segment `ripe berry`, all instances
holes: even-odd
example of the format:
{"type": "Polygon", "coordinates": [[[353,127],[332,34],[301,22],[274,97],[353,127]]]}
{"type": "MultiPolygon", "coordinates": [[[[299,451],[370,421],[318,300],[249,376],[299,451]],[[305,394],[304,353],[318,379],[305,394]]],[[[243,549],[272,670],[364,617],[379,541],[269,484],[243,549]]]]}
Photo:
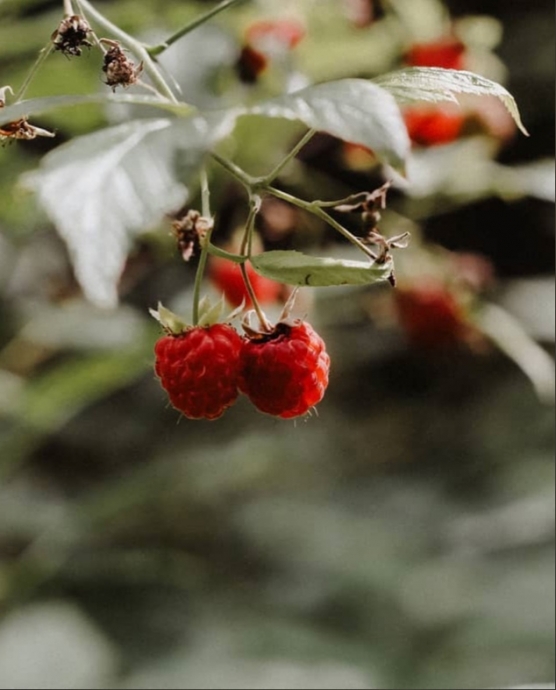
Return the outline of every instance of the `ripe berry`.
{"type": "Polygon", "coordinates": [[[297,417],[305,414],[322,400],[328,384],[330,360],[325,348],[325,343],[309,324],[301,321],[292,324],[280,323],[272,333],[253,337],[244,343],[241,354],[239,384],[240,390],[247,395],[260,411],[286,419],[297,417]]]}
{"type": "MultiPolygon", "coordinates": [[[[241,270],[239,265],[222,258],[211,257],[209,268],[209,275],[211,280],[217,288],[223,292],[228,303],[234,307],[238,307],[244,302],[246,307],[252,306],[252,302],[246,287],[241,270]]],[[[270,304],[276,302],[280,295],[282,288],[281,284],[258,274],[248,262],[246,268],[248,276],[258,301],[262,304],[270,304]]]]}
{"type": "Polygon", "coordinates": [[[160,339],[155,346],[156,361],[155,369],[163,388],[167,391],[172,405],[190,419],[216,419],[235,402],[238,396],[237,382],[239,361],[243,340],[233,328],[224,324],[218,324],[208,327],[194,327],[178,335],[168,335],[160,339]]]}
{"type": "Polygon", "coordinates": [[[400,322],[410,343],[414,346],[422,349],[435,350],[452,347],[466,340],[469,329],[462,306],[453,295],[442,284],[427,284],[398,289],[395,294],[396,301],[400,322]]]}
{"type": "Polygon", "coordinates": [[[244,45],[236,63],[236,69],[239,79],[246,84],[255,84],[262,73],[267,69],[269,62],[267,56],[249,45],[244,45]]]}
{"type": "Polygon", "coordinates": [[[403,115],[410,139],[416,144],[423,146],[436,146],[450,143],[456,140],[461,133],[465,122],[465,116],[460,112],[452,112],[439,107],[418,107],[407,109],[403,115]]]}
{"type": "Polygon", "coordinates": [[[255,22],[248,27],[246,34],[247,43],[261,49],[271,49],[277,46],[282,46],[287,49],[292,50],[302,41],[306,34],[305,27],[298,21],[291,19],[285,19],[283,20],[263,20],[255,22]]]}
{"type": "Polygon", "coordinates": [[[414,44],[407,52],[405,56],[405,61],[408,65],[416,67],[437,67],[447,69],[461,70],[465,68],[465,45],[457,39],[449,36],[429,43],[414,44]]]}

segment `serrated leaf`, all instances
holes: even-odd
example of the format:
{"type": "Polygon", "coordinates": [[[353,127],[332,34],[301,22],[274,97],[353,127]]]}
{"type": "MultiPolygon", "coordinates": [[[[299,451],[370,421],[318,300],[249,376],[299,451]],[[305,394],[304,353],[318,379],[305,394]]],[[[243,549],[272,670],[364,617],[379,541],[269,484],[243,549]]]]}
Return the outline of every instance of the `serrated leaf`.
{"type": "Polygon", "coordinates": [[[224,136],[232,126],[235,117],[224,113],[205,118],[137,120],[77,138],[53,151],[42,160],[39,170],[25,178],[26,183],[37,192],[40,202],[68,245],[76,276],[87,298],[99,306],[114,306],[117,301],[117,285],[134,237],[160,220],[165,214],[182,206],[188,197],[187,182],[200,166],[203,157],[215,138],[224,136]],[[178,182],[174,168],[174,159],[180,150],[180,173],[186,184],[178,182]]]}
{"type": "Polygon", "coordinates": [[[87,298],[100,306],[114,306],[117,301],[117,286],[133,237],[148,226],[158,221],[163,214],[182,205],[187,197],[187,189],[175,179],[172,171],[174,147],[171,120],[158,119],[131,122],[77,138],[53,151],[42,160],[39,170],[23,179],[36,192],[40,202],[68,246],[77,278],[87,298]]]}
{"type": "Polygon", "coordinates": [[[280,282],[297,286],[323,287],[349,285],[366,285],[387,280],[392,274],[392,262],[388,261],[382,264],[370,261],[359,261],[314,257],[295,251],[268,251],[252,257],[251,262],[255,270],[262,275],[280,282]]]}
{"type": "Polygon", "coordinates": [[[317,85],[257,105],[249,109],[249,113],[301,121],[309,127],[326,132],[347,141],[372,149],[379,158],[397,168],[402,168],[410,149],[410,143],[400,110],[393,96],[376,84],[360,79],[346,79],[317,85]]]}
{"type": "Polygon", "coordinates": [[[518,107],[514,98],[503,86],[486,78],[468,71],[451,70],[440,68],[417,68],[404,69],[384,75],[372,81],[391,93],[398,102],[402,104],[418,101],[435,102],[449,101],[458,103],[456,94],[461,93],[498,97],[506,107],[519,128],[524,134],[529,135],[521,119],[518,107]]]}
{"type": "Polygon", "coordinates": [[[96,104],[108,104],[113,103],[118,104],[148,106],[170,112],[177,115],[186,116],[191,115],[194,109],[190,106],[182,103],[177,104],[151,96],[136,94],[104,94],[100,93],[92,95],[78,95],[56,96],[25,100],[10,106],[0,108],[0,126],[7,123],[16,121],[21,118],[44,114],[65,107],[96,104]]]}

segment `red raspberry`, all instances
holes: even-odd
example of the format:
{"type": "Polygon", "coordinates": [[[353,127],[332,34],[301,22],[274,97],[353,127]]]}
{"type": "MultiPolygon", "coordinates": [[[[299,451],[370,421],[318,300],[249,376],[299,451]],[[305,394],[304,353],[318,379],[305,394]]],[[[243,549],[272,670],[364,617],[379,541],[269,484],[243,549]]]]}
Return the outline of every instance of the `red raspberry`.
{"type": "Polygon", "coordinates": [[[414,44],[408,51],[405,56],[405,62],[411,66],[420,67],[438,67],[446,69],[450,69],[461,70],[465,68],[465,55],[466,49],[464,43],[453,37],[447,37],[428,43],[414,44]]]}
{"type": "Polygon", "coordinates": [[[281,44],[288,49],[293,49],[302,41],[306,34],[306,28],[299,22],[292,19],[286,19],[280,20],[262,20],[255,22],[248,27],[246,34],[246,39],[248,43],[254,45],[258,48],[274,43],[281,44]]]}
{"type": "Polygon", "coordinates": [[[401,324],[405,331],[408,339],[413,346],[424,349],[435,350],[453,347],[465,340],[469,330],[462,307],[455,297],[443,285],[432,283],[399,289],[395,293],[396,303],[401,324]]]}
{"type": "Polygon", "coordinates": [[[245,45],[242,49],[239,57],[236,63],[236,70],[240,80],[245,83],[250,84],[256,83],[260,75],[267,69],[269,61],[267,57],[262,53],[249,45],[245,45]]]}
{"type": "Polygon", "coordinates": [[[239,361],[243,340],[233,328],[224,324],[218,324],[208,327],[194,327],[179,335],[169,335],[162,338],[155,345],[156,362],[155,370],[174,407],[191,419],[216,419],[235,402],[238,396],[237,384],[239,361]]]}
{"type": "Polygon", "coordinates": [[[453,112],[437,107],[416,107],[407,109],[403,115],[410,139],[416,144],[423,146],[434,146],[447,144],[456,140],[461,133],[465,122],[465,116],[460,112],[453,112]]]}
{"type": "Polygon", "coordinates": [[[309,324],[304,322],[297,322],[293,325],[280,323],[271,334],[263,335],[245,342],[241,353],[239,387],[260,411],[286,419],[297,417],[305,414],[322,400],[328,383],[330,360],[325,348],[325,343],[309,324]]]}
{"type": "MultiPolygon", "coordinates": [[[[247,308],[253,305],[246,287],[241,270],[239,265],[223,258],[211,257],[209,268],[209,276],[214,285],[223,292],[230,305],[238,308],[244,301],[247,308]]],[[[276,302],[280,296],[282,288],[281,284],[258,274],[249,262],[246,266],[248,276],[258,301],[262,304],[268,304],[276,302]]]]}

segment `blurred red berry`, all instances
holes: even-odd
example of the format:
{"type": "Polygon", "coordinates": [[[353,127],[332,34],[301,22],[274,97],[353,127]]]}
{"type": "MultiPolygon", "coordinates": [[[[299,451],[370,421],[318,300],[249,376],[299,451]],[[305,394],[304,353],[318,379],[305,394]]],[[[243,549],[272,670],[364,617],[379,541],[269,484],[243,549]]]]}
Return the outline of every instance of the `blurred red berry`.
{"type": "Polygon", "coordinates": [[[461,70],[465,68],[465,45],[455,38],[449,37],[428,43],[414,44],[407,52],[404,57],[406,63],[411,66],[418,67],[438,67],[448,69],[461,70]]]}
{"type": "Polygon", "coordinates": [[[239,361],[243,340],[233,328],[224,324],[217,324],[206,328],[195,327],[178,335],[168,335],[160,339],[155,346],[155,370],[174,407],[190,419],[218,419],[238,398],[238,383],[239,361]]]}
{"type": "Polygon", "coordinates": [[[259,77],[268,67],[268,59],[264,54],[250,46],[246,45],[242,49],[236,65],[236,69],[239,77],[242,82],[250,84],[256,83],[259,77]]]}
{"type": "MultiPolygon", "coordinates": [[[[223,258],[211,257],[209,264],[209,278],[216,287],[223,292],[228,303],[235,307],[239,306],[244,302],[246,307],[252,306],[252,302],[244,281],[240,266],[233,262],[223,258]]],[[[270,304],[275,302],[279,299],[282,289],[282,285],[257,273],[249,262],[246,266],[247,274],[259,303],[264,304],[270,304]]]]}
{"type": "Polygon", "coordinates": [[[466,340],[469,327],[466,321],[463,309],[455,297],[441,284],[432,283],[397,289],[394,294],[400,323],[405,332],[409,342],[415,347],[431,350],[452,347],[466,340]]]}
{"type": "Polygon", "coordinates": [[[426,106],[405,109],[404,118],[410,139],[416,144],[423,146],[431,146],[447,144],[456,140],[461,135],[466,118],[462,112],[454,111],[449,111],[443,108],[426,106]]]}
{"type": "Polygon", "coordinates": [[[304,415],[322,400],[328,385],[330,362],[324,341],[314,330],[311,325],[305,322],[296,322],[293,326],[285,323],[278,324],[272,333],[255,337],[245,342],[241,354],[239,385],[240,390],[247,395],[258,409],[265,413],[287,419],[304,415]]]}
{"type": "Polygon", "coordinates": [[[302,41],[306,34],[306,29],[300,22],[290,19],[285,20],[263,20],[255,22],[248,27],[246,34],[247,43],[254,46],[259,49],[263,50],[267,47],[271,48],[277,44],[282,46],[290,50],[294,48],[302,41]]]}

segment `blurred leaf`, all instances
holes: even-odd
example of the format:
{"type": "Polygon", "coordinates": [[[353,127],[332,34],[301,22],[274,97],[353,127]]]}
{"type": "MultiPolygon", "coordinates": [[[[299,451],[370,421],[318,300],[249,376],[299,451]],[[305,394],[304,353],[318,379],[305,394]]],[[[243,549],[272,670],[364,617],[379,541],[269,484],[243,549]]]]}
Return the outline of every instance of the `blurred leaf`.
{"type": "Polygon", "coordinates": [[[96,104],[115,104],[148,106],[184,116],[190,115],[193,111],[192,107],[184,103],[177,104],[151,96],[135,94],[120,94],[98,93],[91,95],[79,95],[55,96],[26,100],[0,110],[0,125],[15,121],[21,118],[44,114],[62,108],[72,106],[96,104]]]}
{"type": "Polygon", "coordinates": [[[360,79],[346,79],[338,81],[320,84],[257,105],[249,109],[250,113],[301,121],[309,127],[326,132],[347,141],[372,149],[378,157],[395,167],[402,168],[410,149],[410,144],[400,111],[394,99],[387,91],[368,81],[360,79]]]}
{"type": "Polygon", "coordinates": [[[108,641],[78,609],[66,603],[47,603],[21,609],[5,618],[0,629],[0,688],[78,688],[105,687],[116,671],[116,653],[108,641]]]}
{"type": "Polygon", "coordinates": [[[146,350],[139,349],[135,352],[123,351],[110,354],[106,353],[77,358],[61,365],[51,372],[45,374],[35,381],[30,383],[21,402],[21,415],[25,423],[41,431],[50,432],[64,424],[86,406],[97,400],[130,383],[149,368],[149,359],[146,350]]]}
{"type": "Polygon", "coordinates": [[[439,102],[443,101],[458,102],[454,94],[461,93],[495,96],[501,100],[522,132],[529,135],[522,122],[515,99],[504,87],[497,83],[471,72],[436,68],[407,68],[376,78],[373,82],[390,92],[401,104],[416,101],[439,102]]]}
{"type": "Polygon", "coordinates": [[[497,345],[499,349],[513,361],[530,380],[540,400],[546,404],[553,405],[555,401],[556,372],[554,359],[539,345],[529,336],[523,326],[509,313],[499,306],[492,304],[484,304],[476,317],[476,323],[485,335],[497,345]]]}
{"type": "Polygon", "coordinates": [[[291,285],[318,287],[352,285],[364,285],[387,280],[392,272],[392,262],[380,264],[369,261],[358,261],[313,257],[294,251],[268,251],[252,257],[251,262],[257,272],[269,278],[291,285]]]}

